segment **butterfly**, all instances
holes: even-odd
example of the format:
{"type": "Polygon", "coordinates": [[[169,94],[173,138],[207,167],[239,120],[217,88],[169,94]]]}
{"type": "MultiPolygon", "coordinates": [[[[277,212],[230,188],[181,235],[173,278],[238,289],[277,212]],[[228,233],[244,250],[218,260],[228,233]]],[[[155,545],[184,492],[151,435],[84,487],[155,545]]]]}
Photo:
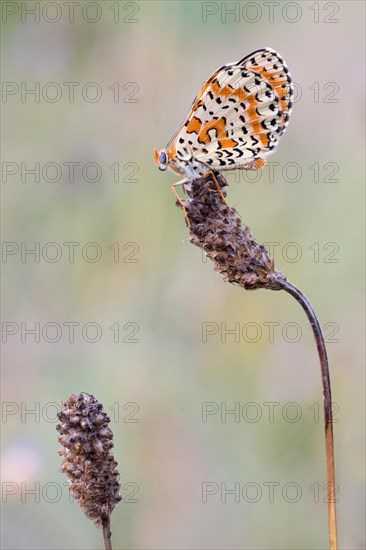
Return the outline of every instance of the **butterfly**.
{"type": "Polygon", "coordinates": [[[292,108],[294,91],[291,76],[283,58],[275,51],[269,48],[264,48],[255,51],[238,62],[224,65],[213,73],[194,100],[188,115],[170,140],[165,149],[154,151],[154,160],[160,170],[169,169],[185,178],[171,186],[172,191],[181,202],[174,188],[178,185],[183,185],[210,172],[238,169],[255,170],[261,169],[266,163],[266,157],[275,150],[282,135],[287,127],[292,108]]]}

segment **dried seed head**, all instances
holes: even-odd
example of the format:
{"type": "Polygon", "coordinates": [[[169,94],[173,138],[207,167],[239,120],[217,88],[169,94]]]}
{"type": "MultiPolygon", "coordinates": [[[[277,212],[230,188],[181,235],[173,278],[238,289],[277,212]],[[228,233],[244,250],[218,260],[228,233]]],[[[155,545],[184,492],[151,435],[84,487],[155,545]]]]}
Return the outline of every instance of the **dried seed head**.
{"type": "Polygon", "coordinates": [[[119,492],[120,487],[118,470],[116,470],[117,464],[111,452],[113,435],[108,426],[110,419],[102,410],[102,406],[93,396],[86,394],[77,395],[72,394],[67,401],[60,403],[61,411],[58,415],[60,422],[56,427],[60,434],[59,441],[63,447],[58,452],[63,458],[60,470],[67,475],[70,481],[70,489],[73,493],[76,500],[87,517],[94,521],[97,526],[101,527],[121,499],[119,492]]]}
{"type": "Polygon", "coordinates": [[[275,290],[281,290],[286,279],[284,275],[274,267],[274,263],[265,247],[256,243],[249,228],[243,224],[236,210],[228,206],[222,199],[226,194],[222,189],[228,185],[226,181],[221,174],[215,175],[221,189],[220,191],[211,173],[184,186],[188,198],[182,201],[190,224],[190,241],[195,245],[203,249],[206,254],[215,264],[214,269],[222,274],[225,281],[239,285],[248,290],[263,288],[275,290]]]}

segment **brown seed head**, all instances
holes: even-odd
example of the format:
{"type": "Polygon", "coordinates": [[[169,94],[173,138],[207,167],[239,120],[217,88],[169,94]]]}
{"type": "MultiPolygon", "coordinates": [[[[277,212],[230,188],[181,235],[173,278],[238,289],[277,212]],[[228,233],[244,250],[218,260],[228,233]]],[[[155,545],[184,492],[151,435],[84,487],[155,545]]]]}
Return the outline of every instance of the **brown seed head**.
{"type": "MultiPolygon", "coordinates": [[[[249,228],[243,224],[236,210],[228,206],[222,199],[226,194],[222,189],[228,185],[221,173],[216,175],[220,188],[219,190],[211,172],[205,176],[185,185],[185,190],[189,198],[182,201],[190,224],[190,241],[195,245],[203,249],[206,254],[214,263],[214,269],[222,274],[225,281],[239,285],[248,290],[263,288],[275,290],[281,290],[286,279],[284,275],[274,267],[274,263],[265,247],[256,243],[249,228]]],[[[177,202],[177,206],[183,206],[177,202]]]]}
{"type": "Polygon", "coordinates": [[[63,447],[58,452],[63,458],[60,470],[67,475],[71,483],[70,488],[81,508],[88,518],[94,521],[97,526],[101,527],[103,523],[111,514],[114,508],[122,500],[119,491],[120,487],[118,470],[116,470],[117,464],[111,452],[113,435],[108,426],[110,419],[103,411],[103,407],[93,396],[86,394],[76,395],[72,394],[67,401],[60,403],[61,411],[58,415],[60,422],[56,427],[60,434],[59,441],[63,447]]]}

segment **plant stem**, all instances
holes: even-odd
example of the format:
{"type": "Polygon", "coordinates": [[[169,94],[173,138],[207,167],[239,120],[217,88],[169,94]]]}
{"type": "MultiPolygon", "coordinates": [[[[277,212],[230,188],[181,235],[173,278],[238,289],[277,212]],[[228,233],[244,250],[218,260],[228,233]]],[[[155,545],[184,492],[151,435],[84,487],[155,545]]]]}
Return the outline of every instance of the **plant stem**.
{"type": "Polygon", "coordinates": [[[105,550],[112,550],[111,534],[110,525],[110,517],[105,517],[102,522],[105,550]]]}
{"type": "Polygon", "coordinates": [[[327,480],[329,544],[330,550],[337,550],[336,496],[334,452],[333,427],[331,390],[328,360],[325,345],[321,329],[315,313],[312,307],[307,299],[300,290],[288,281],[283,281],[281,285],[284,290],[294,297],[304,310],[310,322],[316,342],[320,362],[321,370],[323,391],[324,407],[325,435],[326,460],[327,480]]]}

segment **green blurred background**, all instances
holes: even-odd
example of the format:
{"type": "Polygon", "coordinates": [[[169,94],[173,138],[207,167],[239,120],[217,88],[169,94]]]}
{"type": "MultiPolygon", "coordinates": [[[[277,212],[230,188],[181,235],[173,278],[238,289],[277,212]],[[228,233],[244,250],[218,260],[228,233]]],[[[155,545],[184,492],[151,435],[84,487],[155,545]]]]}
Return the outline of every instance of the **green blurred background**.
{"type": "Polygon", "coordinates": [[[296,99],[289,127],[269,166],[259,174],[230,174],[229,204],[234,204],[260,243],[273,243],[276,266],[304,291],[314,306],[327,338],[334,402],[340,548],[364,549],[364,270],[363,178],[364,2],[150,2],[2,2],[3,158],[3,286],[2,549],[96,549],[102,546],[101,534],[70,499],[57,452],[56,403],[79,391],[95,394],[111,417],[124,500],[112,515],[114,549],[318,549],[328,548],[321,382],[315,347],[304,313],[287,294],[261,291],[249,293],[225,283],[189,242],[182,214],[176,207],[169,186],[176,179],[172,173],[159,173],[153,162],[153,149],[163,147],[186,114],[202,83],[216,68],[268,45],[284,56],[296,84],[296,99]],[[211,415],[202,418],[203,403],[210,403],[211,415]],[[239,406],[240,417],[224,412],[239,406]],[[26,332],[39,324],[39,337],[26,332]],[[213,494],[203,498],[207,481],[213,494]],[[236,486],[240,495],[224,494],[236,486]]]}

